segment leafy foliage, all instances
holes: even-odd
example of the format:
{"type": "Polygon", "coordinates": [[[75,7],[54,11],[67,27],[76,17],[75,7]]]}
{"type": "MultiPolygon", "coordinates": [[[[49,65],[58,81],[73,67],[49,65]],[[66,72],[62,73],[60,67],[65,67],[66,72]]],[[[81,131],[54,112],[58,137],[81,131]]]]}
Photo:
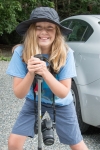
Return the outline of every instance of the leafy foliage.
{"type": "Polygon", "coordinates": [[[45,6],[54,7],[57,11],[60,17],[60,21],[61,20],[70,16],[80,14],[99,14],[100,12],[100,0],[0,0],[0,40],[9,44],[15,44],[15,41],[13,40],[19,41],[19,38],[17,34],[16,36],[15,30],[16,26],[21,22],[26,19],[30,17],[29,16],[32,10],[33,9],[40,6],[45,6]]]}
{"type": "Polygon", "coordinates": [[[55,6],[52,4],[54,3],[47,0],[3,0],[1,1],[0,2],[0,35],[2,35],[4,33],[10,33],[14,30],[18,23],[22,21],[23,20],[27,20],[25,19],[29,18],[29,15],[34,8],[40,6],[47,6],[51,7],[55,6]]]}
{"type": "Polygon", "coordinates": [[[61,19],[63,19],[70,16],[82,14],[99,14],[100,12],[100,0],[65,0],[61,1],[63,0],[58,0],[57,3],[58,8],[57,9],[61,19]]]}
{"type": "Polygon", "coordinates": [[[18,22],[16,18],[18,18],[18,11],[21,11],[22,10],[21,5],[18,1],[14,1],[8,0],[9,1],[3,0],[4,1],[0,2],[0,35],[1,35],[5,32],[9,33],[13,32],[11,31],[14,30],[16,25],[18,22]]]}

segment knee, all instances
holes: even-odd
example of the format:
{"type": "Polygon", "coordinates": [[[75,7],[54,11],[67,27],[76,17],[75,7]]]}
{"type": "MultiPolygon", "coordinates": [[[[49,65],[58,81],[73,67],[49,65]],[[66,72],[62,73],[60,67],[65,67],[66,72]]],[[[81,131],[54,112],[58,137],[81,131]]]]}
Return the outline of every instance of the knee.
{"type": "Polygon", "coordinates": [[[89,150],[85,144],[83,140],[81,142],[75,145],[70,146],[72,150],[89,150]]]}
{"type": "Polygon", "coordinates": [[[18,144],[16,140],[17,139],[12,138],[14,137],[9,137],[8,142],[8,150],[20,150],[21,149],[18,144]]]}

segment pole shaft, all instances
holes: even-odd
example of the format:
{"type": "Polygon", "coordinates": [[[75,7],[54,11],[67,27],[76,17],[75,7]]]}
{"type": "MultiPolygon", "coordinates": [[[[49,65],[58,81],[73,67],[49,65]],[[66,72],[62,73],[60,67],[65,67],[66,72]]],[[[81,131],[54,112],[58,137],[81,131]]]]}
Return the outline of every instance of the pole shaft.
{"type": "Polygon", "coordinates": [[[42,150],[42,148],[38,148],[38,150],[42,150]]]}
{"type": "Polygon", "coordinates": [[[38,79],[38,150],[42,150],[42,141],[41,128],[41,84],[42,80],[38,79]]]}

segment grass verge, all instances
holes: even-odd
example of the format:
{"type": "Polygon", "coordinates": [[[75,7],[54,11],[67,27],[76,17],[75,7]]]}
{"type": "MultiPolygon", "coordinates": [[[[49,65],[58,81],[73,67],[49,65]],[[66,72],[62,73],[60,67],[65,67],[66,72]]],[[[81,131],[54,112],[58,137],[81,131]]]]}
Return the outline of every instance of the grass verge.
{"type": "Polygon", "coordinates": [[[10,47],[4,45],[0,47],[0,61],[10,61],[12,56],[12,52],[10,47]]]}
{"type": "Polygon", "coordinates": [[[0,61],[10,61],[11,59],[10,55],[9,57],[1,56],[0,56],[0,61]]]}

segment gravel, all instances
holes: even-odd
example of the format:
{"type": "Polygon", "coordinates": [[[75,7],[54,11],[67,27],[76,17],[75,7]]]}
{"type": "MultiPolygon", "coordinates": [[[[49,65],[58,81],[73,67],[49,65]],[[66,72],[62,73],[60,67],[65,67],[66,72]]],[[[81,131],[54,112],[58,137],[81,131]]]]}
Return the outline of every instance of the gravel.
{"type": "MultiPolygon", "coordinates": [[[[0,61],[0,150],[8,150],[7,145],[9,135],[11,131],[13,125],[24,102],[24,99],[22,100],[17,99],[14,95],[12,89],[12,77],[6,75],[6,70],[9,62],[5,61],[0,61]]],[[[100,129],[92,127],[90,127],[88,131],[83,135],[84,141],[90,150],[100,150],[100,129]]],[[[46,146],[42,143],[43,150],[70,150],[69,146],[61,144],[59,141],[58,137],[55,130],[55,141],[54,145],[50,146],[46,146]]],[[[37,150],[38,143],[38,139],[37,134],[34,139],[28,138],[24,146],[24,150],[37,150]]]]}

